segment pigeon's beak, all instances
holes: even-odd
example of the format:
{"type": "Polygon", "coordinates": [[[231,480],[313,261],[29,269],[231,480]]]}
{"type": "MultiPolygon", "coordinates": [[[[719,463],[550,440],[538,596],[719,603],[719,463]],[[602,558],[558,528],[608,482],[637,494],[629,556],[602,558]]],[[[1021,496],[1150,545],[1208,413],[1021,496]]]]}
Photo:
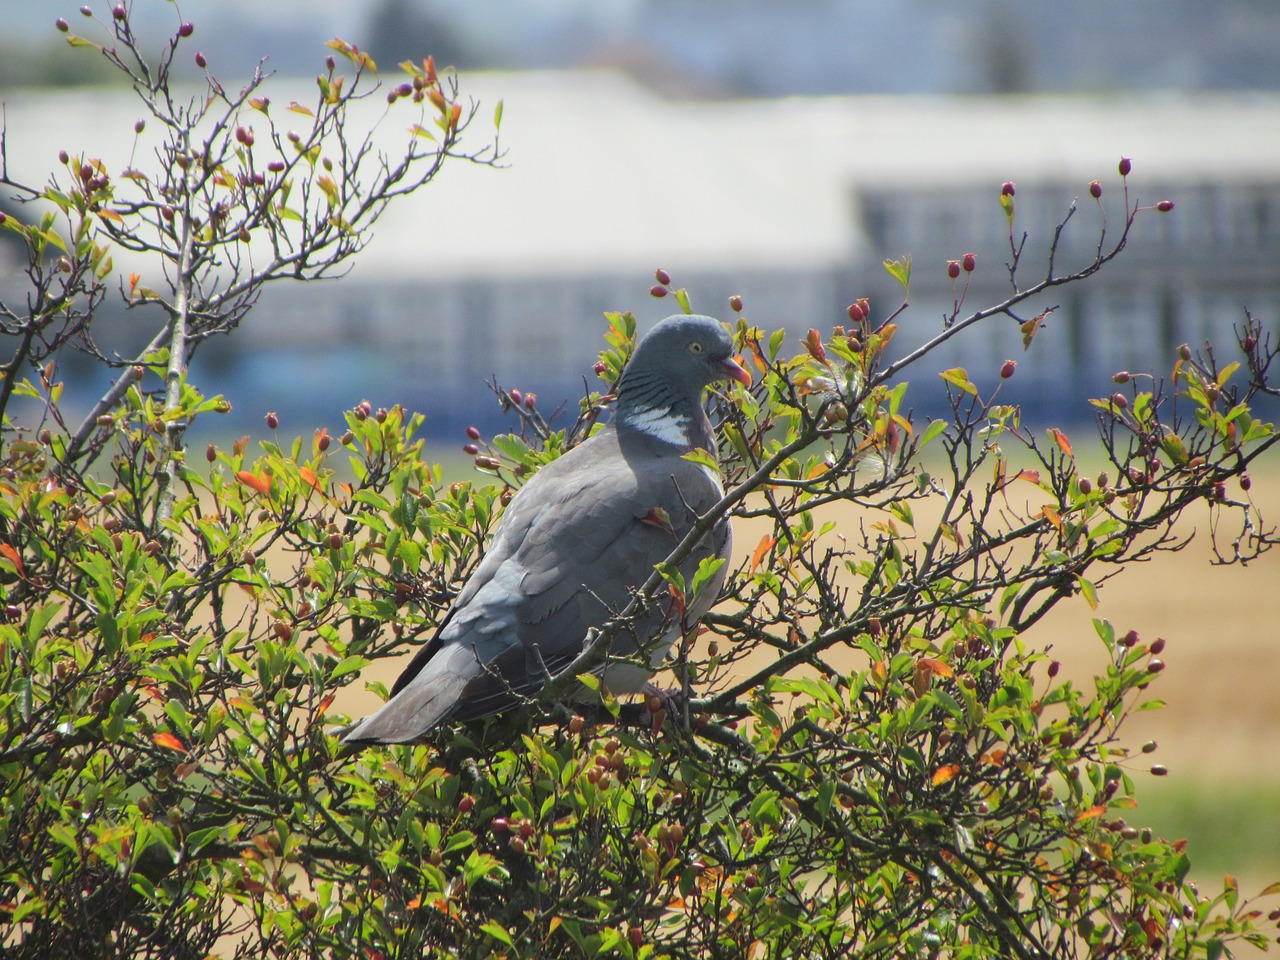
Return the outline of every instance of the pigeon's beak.
{"type": "Polygon", "coordinates": [[[721,363],[721,369],[725,378],[735,380],[746,386],[750,386],[752,382],[752,378],[750,374],[731,357],[727,357],[721,363]]]}

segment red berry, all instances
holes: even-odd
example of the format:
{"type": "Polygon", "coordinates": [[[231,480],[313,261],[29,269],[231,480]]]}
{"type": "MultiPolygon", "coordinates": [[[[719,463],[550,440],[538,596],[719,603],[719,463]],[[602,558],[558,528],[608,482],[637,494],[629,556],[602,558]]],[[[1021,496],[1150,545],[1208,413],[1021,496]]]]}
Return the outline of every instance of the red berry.
{"type": "Polygon", "coordinates": [[[1112,402],[1115,407],[1122,410],[1127,408],[1128,404],[1127,398],[1121,392],[1116,392],[1112,398],[1112,402]]]}
{"type": "Polygon", "coordinates": [[[1126,648],[1130,648],[1136,645],[1140,638],[1140,636],[1137,631],[1131,629],[1121,637],[1120,644],[1126,648]]]}
{"type": "Polygon", "coordinates": [[[81,14],[86,17],[91,17],[93,13],[92,9],[88,5],[84,5],[79,8],[81,14]]]}
{"type": "Polygon", "coordinates": [[[121,21],[126,20],[127,12],[123,4],[118,4],[113,7],[112,12],[113,18],[117,20],[121,21]]]}
{"type": "Polygon", "coordinates": [[[466,814],[470,812],[474,808],[475,802],[474,797],[469,794],[465,794],[459,799],[457,807],[459,813],[466,814]]]}
{"type": "Polygon", "coordinates": [[[657,298],[661,298],[666,296],[668,291],[665,286],[659,285],[655,285],[651,287],[649,292],[652,297],[657,298]]]}
{"type": "Polygon", "coordinates": [[[467,443],[462,448],[464,452],[469,455],[474,456],[480,451],[477,445],[473,443],[467,443]]]}
{"type": "Polygon", "coordinates": [[[1081,494],[1086,495],[1091,494],[1093,487],[1093,483],[1086,477],[1084,477],[1079,479],[1078,486],[1081,494]]]}
{"type": "Polygon", "coordinates": [[[284,171],[286,167],[285,163],[281,160],[273,160],[268,163],[267,168],[269,172],[275,173],[279,173],[284,171]]]}
{"type": "Polygon", "coordinates": [[[1157,203],[1156,208],[1159,212],[1169,212],[1173,209],[1175,205],[1174,201],[1168,200],[1163,200],[1157,203]]]}
{"type": "Polygon", "coordinates": [[[64,33],[69,31],[69,23],[63,18],[58,18],[55,22],[55,26],[59,31],[64,33]]]}
{"type": "Polygon", "coordinates": [[[1163,637],[1159,637],[1150,645],[1149,652],[1153,655],[1159,655],[1165,647],[1166,643],[1165,639],[1163,637]]]}
{"type": "Polygon", "coordinates": [[[215,444],[209,443],[206,449],[206,460],[211,463],[215,461],[217,457],[217,450],[215,444]]]}
{"type": "Polygon", "coordinates": [[[527,410],[532,410],[536,407],[537,397],[535,393],[530,392],[525,394],[524,399],[524,405],[527,410]]]}
{"type": "Polygon", "coordinates": [[[1127,177],[1132,168],[1131,160],[1126,157],[1122,157],[1118,165],[1119,172],[1122,177],[1127,177]]]}
{"type": "Polygon", "coordinates": [[[1016,361],[1012,359],[1007,359],[1003,364],[1000,371],[1000,375],[1002,379],[1008,379],[1012,377],[1016,369],[1016,361]]]}
{"type": "Polygon", "coordinates": [[[472,440],[478,440],[481,436],[481,432],[476,426],[468,426],[465,432],[467,437],[472,440]]]}
{"type": "Polygon", "coordinates": [[[671,283],[671,278],[668,272],[664,269],[658,268],[655,272],[655,278],[660,285],[667,285],[671,283]]]}
{"type": "Polygon", "coordinates": [[[190,37],[194,31],[194,25],[189,22],[184,22],[179,28],[178,33],[179,37],[186,38],[190,37]]]}
{"type": "Polygon", "coordinates": [[[336,64],[335,58],[331,55],[327,56],[325,61],[326,65],[328,71],[332,73],[335,68],[336,64]]]}
{"type": "Polygon", "coordinates": [[[1096,199],[1100,198],[1102,194],[1102,188],[1100,182],[1094,179],[1089,186],[1089,191],[1092,197],[1096,199]]]}
{"type": "Polygon", "coordinates": [[[207,65],[207,61],[205,55],[201,52],[197,52],[194,58],[196,65],[203,70],[207,65]]]}
{"type": "Polygon", "coordinates": [[[733,295],[729,297],[729,304],[732,310],[736,313],[740,313],[743,308],[743,298],[739,295],[733,295]]]}
{"type": "Polygon", "coordinates": [[[1179,346],[1178,351],[1181,360],[1185,362],[1190,360],[1192,356],[1191,350],[1188,344],[1184,343],[1179,346]]]}
{"type": "Polygon", "coordinates": [[[972,253],[966,253],[962,259],[962,266],[965,272],[972,272],[976,266],[976,256],[972,253]]]}
{"type": "Polygon", "coordinates": [[[331,438],[326,429],[317,436],[317,448],[319,452],[324,453],[329,447],[331,442],[331,438]]]}
{"type": "Polygon", "coordinates": [[[509,825],[506,818],[496,817],[491,820],[490,826],[493,833],[503,833],[507,832],[509,825]]]}
{"type": "Polygon", "coordinates": [[[851,320],[856,323],[862,322],[867,317],[867,312],[860,302],[853,302],[847,309],[847,313],[851,320]]]}
{"type": "Polygon", "coordinates": [[[1166,668],[1164,662],[1158,659],[1153,659],[1148,662],[1147,667],[1148,672],[1153,673],[1157,673],[1162,671],[1166,668]]]}
{"type": "Polygon", "coordinates": [[[593,366],[593,372],[598,376],[603,376],[607,371],[607,364],[603,361],[596,361],[593,366]]]}
{"type": "Polygon", "coordinates": [[[1002,195],[1011,197],[1015,195],[1015,186],[1013,182],[1005,182],[1002,186],[1001,191],[1002,195]]]}
{"type": "Polygon", "coordinates": [[[1127,371],[1119,371],[1113,375],[1113,382],[1120,384],[1128,383],[1132,375],[1127,371]]]}
{"type": "Polygon", "coordinates": [[[278,426],[278,415],[274,412],[268,412],[265,417],[268,428],[274,431],[278,426]]]}
{"type": "Polygon", "coordinates": [[[1051,678],[1055,677],[1058,673],[1060,669],[1060,662],[1056,660],[1051,660],[1048,666],[1048,676],[1051,678]]]}
{"type": "Polygon", "coordinates": [[[947,271],[948,275],[951,279],[955,279],[959,277],[961,270],[959,261],[955,260],[948,260],[947,271]]]}
{"type": "Polygon", "coordinates": [[[523,396],[520,390],[512,388],[508,391],[508,395],[512,403],[518,406],[522,403],[523,396]]]}
{"type": "Polygon", "coordinates": [[[1157,764],[1152,766],[1150,770],[1152,775],[1160,777],[1168,775],[1168,770],[1165,766],[1157,764]]]}
{"type": "Polygon", "coordinates": [[[1248,492],[1251,488],[1251,479],[1250,475],[1246,473],[1247,474],[1241,474],[1239,478],[1239,483],[1242,490],[1248,492]]]}
{"type": "Polygon", "coordinates": [[[644,941],[643,929],[639,926],[631,926],[628,930],[628,936],[631,944],[635,947],[640,947],[644,941]]]}
{"type": "Polygon", "coordinates": [[[342,536],[338,533],[334,533],[329,536],[328,542],[330,549],[337,550],[342,547],[342,536]]]}

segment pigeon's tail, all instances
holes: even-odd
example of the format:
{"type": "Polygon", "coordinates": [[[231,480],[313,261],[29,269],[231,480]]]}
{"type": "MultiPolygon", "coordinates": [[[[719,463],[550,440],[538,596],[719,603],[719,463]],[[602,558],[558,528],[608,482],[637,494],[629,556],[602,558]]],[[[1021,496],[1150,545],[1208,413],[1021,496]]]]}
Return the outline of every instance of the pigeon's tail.
{"type": "Polygon", "coordinates": [[[411,742],[419,739],[448,716],[457,705],[468,683],[483,671],[473,651],[461,646],[451,646],[438,651],[426,667],[376,713],[357,724],[343,739],[343,743],[354,744],[381,743],[387,744],[411,742]]]}

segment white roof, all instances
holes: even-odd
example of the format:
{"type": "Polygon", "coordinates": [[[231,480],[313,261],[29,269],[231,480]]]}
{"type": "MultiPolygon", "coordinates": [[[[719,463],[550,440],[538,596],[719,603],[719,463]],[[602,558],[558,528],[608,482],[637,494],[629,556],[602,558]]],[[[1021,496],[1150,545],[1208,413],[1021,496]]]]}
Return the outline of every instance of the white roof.
{"type": "MultiPolygon", "coordinates": [[[[501,143],[509,150],[502,170],[447,163],[439,180],[411,199],[390,205],[354,275],[360,278],[416,278],[597,272],[631,274],[661,265],[677,270],[798,268],[820,269],[873,256],[859,232],[855,190],[870,187],[938,187],[953,183],[995,188],[1003,180],[1079,180],[1081,194],[1091,178],[1115,181],[1118,157],[1132,155],[1138,183],[1275,178],[1280,170],[1280,95],[931,97],[848,96],[757,101],[669,101],[652,94],[621,75],[601,70],[463,75],[463,93],[483,103],[466,146],[482,146],[496,102],[506,101],[501,143]]],[[[128,161],[140,105],[128,90],[80,90],[14,94],[7,102],[9,164],[13,176],[41,181],[61,148],[101,155],[116,172],[128,161]]],[[[311,82],[273,79],[267,90],[274,103],[310,98],[311,82]]],[[[403,140],[401,121],[393,115],[383,130],[389,150],[403,140]]],[[[365,108],[380,115],[385,102],[373,96],[365,108]]],[[[155,161],[140,155],[138,167],[155,161]]]]}

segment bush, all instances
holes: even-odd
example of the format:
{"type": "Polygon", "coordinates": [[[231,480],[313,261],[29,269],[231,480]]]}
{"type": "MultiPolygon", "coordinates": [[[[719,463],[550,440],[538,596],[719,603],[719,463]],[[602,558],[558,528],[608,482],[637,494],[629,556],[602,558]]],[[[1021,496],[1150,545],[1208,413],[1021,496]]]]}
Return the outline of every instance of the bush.
{"type": "MultiPolygon", "coordinates": [[[[1063,431],[1031,432],[998,396],[1015,362],[985,376],[943,370],[950,415],[927,423],[911,416],[907,380],[950,337],[984,335],[990,318],[1018,316],[1026,349],[1045,318],[1017,314],[1046,288],[1084,281],[1121,251],[1135,217],[1161,214],[1125,201],[1123,232],[1080,269],[1020,285],[1015,245],[1008,301],[965,313],[966,257],[956,261],[956,308],[930,342],[895,354],[895,319],[858,300],[829,334],[811,330],[799,345],[754,326],[735,297],[736,336],[757,383],[715,399],[727,510],[753,541],[701,634],[678,647],[673,669],[687,695],[679,717],[610,699],[569,707],[545,698],[507,716],[441,731],[431,744],[352,751],[338,744],[347,720],[330,707],[370,662],[426,642],[482,553],[486,534],[514,486],[591,431],[636,337],[630,315],[611,315],[598,371],[604,383],[565,430],[495,389],[517,424],[476,456],[496,484],[444,483],[414,438],[422,417],[357,404],[341,433],[278,441],[190,451],[186,426],[227,406],[185,380],[186,361],[205,338],[234,329],[266,281],[323,276],[355,252],[384,203],[429,181],[449,157],[491,162],[497,144],[465,154],[458,141],[474,115],[428,59],[387,99],[425,116],[402,159],[381,164],[345,113],[375,78],[369,56],[339,41],[320,81],[308,135],[280,135],[257,77],[234,98],[210,77],[206,97],[184,106],[168,88],[168,67],[191,31],[177,29],[155,68],[143,68],[125,15],[106,24],[115,45],[91,45],[131,74],[152,117],[165,119],[165,163],[157,172],[114,171],[78,155],[44,188],[13,186],[54,212],[4,221],[27,244],[30,299],[2,306],[11,355],[0,399],[5,431],[0,483],[0,574],[5,588],[0,663],[0,895],[10,956],[637,957],[1219,955],[1232,941],[1264,942],[1262,911],[1234,886],[1204,898],[1187,882],[1189,851],[1125,820],[1134,806],[1134,773],[1162,770],[1119,736],[1127,715],[1148,705],[1162,643],[1095,621],[1110,662],[1088,687],[1070,682],[1022,633],[1068,596],[1096,605],[1098,585],[1138,559],[1185,544],[1177,518],[1193,502],[1210,502],[1230,559],[1249,559],[1273,543],[1239,486],[1277,434],[1250,414],[1278,347],[1251,316],[1237,330],[1239,361],[1184,348],[1167,378],[1127,375],[1094,407],[1109,463],[1103,476],[1082,475],[1063,431]],[[92,318],[107,294],[114,247],[150,255],[157,280],[121,283],[126,303],[157,330],[147,350],[119,367],[114,384],[85,419],[68,418],[51,360],[92,340],[92,318]],[[251,262],[240,252],[255,243],[272,254],[251,262]]],[[[887,264],[906,289],[911,263],[887,264]]],[[[1013,190],[1002,194],[1014,240],[1013,190]]]]}

